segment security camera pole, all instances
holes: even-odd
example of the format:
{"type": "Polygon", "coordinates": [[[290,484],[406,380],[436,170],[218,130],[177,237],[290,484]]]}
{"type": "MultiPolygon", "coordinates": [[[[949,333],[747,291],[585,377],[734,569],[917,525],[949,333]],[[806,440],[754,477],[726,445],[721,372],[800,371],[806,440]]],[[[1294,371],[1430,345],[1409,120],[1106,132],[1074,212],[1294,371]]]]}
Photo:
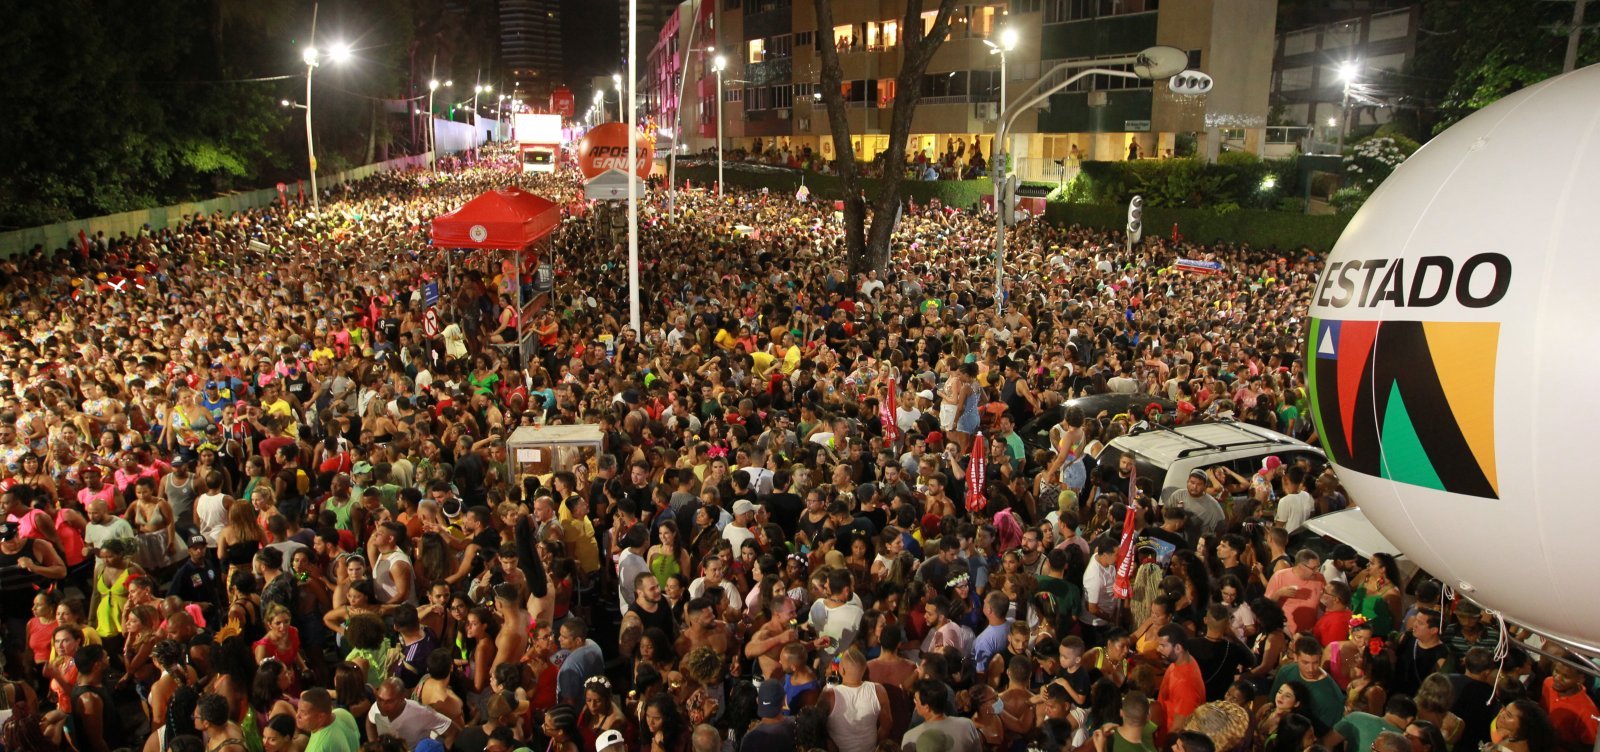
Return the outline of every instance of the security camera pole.
{"type": "Polygon", "coordinates": [[[1104,68],[1091,68],[1079,72],[1021,103],[1000,120],[993,143],[992,179],[995,191],[996,237],[995,260],[995,307],[997,322],[1003,312],[1005,299],[1003,284],[1005,252],[1006,226],[1004,207],[1011,201],[1011,189],[1006,186],[1003,155],[997,151],[1004,148],[1006,136],[1016,118],[1028,110],[1048,100],[1051,95],[1068,87],[1087,76],[1097,74],[1131,79],[1146,80],[1171,77],[1183,71],[1188,59],[1186,52],[1172,47],[1159,46],[1146,49],[1137,55],[1099,60],[1076,61],[1059,64],[1038,79],[1021,97],[1026,97],[1042,83],[1069,69],[1095,65],[1133,65],[1134,72],[1104,68]]]}

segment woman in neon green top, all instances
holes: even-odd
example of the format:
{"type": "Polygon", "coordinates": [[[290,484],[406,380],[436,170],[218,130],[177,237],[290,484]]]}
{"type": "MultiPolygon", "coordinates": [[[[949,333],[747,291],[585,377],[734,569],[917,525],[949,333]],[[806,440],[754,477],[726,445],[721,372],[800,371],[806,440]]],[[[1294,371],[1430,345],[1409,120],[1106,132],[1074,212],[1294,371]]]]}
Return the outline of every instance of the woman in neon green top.
{"type": "Polygon", "coordinates": [[[95,582],[95,630],[102,638],[110,638],[121,634],[121,627],[128,597],[127,583],[131,577],[143,574],[143,569],[126,559],[134,543],[132,539],[113,539],[105,542],[99,553],[101,560],[101,571],[95,582]]]}
{"type": "Polygon", "coordinates": [[[386,678],[391,658],[391,645],[385,634],[385,626],[377,615],[357,613],[350,617],[344,632],[345,641],[352,647],[345,658],[360,667],[365,674],[368,685],[375,688],[386,678]]]}

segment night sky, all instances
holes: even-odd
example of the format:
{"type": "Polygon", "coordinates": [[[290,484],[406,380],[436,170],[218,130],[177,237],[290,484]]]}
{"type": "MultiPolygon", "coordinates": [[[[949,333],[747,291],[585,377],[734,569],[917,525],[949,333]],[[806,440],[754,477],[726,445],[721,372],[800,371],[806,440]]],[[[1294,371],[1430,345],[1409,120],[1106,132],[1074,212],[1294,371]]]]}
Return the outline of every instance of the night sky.
{"type": "Polygon", "coordinates": [[[562,0],[562,28],[565,83],[576,91],[587,84],[595,76],[609,76],[617,70],[621,61],[619,25],[619,3],[614,0],[562,0]]]}

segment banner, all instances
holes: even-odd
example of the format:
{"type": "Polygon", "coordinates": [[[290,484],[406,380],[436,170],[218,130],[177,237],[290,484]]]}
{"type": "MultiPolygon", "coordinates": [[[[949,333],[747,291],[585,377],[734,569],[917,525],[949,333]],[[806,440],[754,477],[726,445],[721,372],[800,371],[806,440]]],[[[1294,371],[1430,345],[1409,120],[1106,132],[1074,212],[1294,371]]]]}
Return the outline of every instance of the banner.
{"type": "Polygon", "coordinates": [[[986,447],[984,437],[981,431],[974,436],[968,467],[966,474],[966,508],[973,513],[981,512],[987,504],[984,494],[986,467],[986,447]]]}
{"type": "Polygon", "coordinates": [[[1127,498],[1127,511],[1117,553],[1116,571],[1113,590],[1114,597],[1125,600],[1131,596],[1131,586],[1136,563],[1135,546],[1138,506],[1136,498],[1137,468],[1130,472],[1129,483],[1129,492],[1127,498]]]}
{"type": "Polygon", "coordinates": [[[90,249],[86,233],[83,229],[78,232],[78,237],[79,249],[84,259],[87,260],[90,258],[90,249]]]}
{"type": "Polygon", "coordinates": [[[897,425],[896,382],[889,378],[887,395],[880,405],[880,418],[883,428],[883,436],[885,445],[893,445],[900,439],[900,432],[897,425]]]}
{"type": "Polygon", "coordinates": [[[1179,258],[1174,263],[1173,268],[1178,271],[1197,274],[1220,274],[1224,268],[1222,262],[1179,258]]]}

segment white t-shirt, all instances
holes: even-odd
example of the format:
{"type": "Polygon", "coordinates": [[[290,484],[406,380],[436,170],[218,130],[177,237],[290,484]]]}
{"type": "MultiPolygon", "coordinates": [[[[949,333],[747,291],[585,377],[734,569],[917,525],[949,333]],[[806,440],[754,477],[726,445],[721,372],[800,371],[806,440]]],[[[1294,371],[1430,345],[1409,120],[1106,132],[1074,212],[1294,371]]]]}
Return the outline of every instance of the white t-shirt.
{"type": "Polygon", "coordinates": [[[422,740],[431,738],[436,739],[443,737],[450,729],[452,723],[449,718],[422,704],[408,698],[405,702],[405,707],[397,718],[392,720],[383,714],[376,703],[370,708],[367,719],[372,723],[379,735],[390,734],[397,736],[403,741],[406,748],[415,748],[422,740]]]}
{"type": "MultiPolygon", "coordinates": [[[[727,605],[735,611],[742,613],[744,604],[735,586],[724,578],[721,585],[727,605]]],[[[704,596],[708,587],[703,576],[696,579],[690,584],[689,593],[691,598],[698,598],[704,596]]]]}
{"type": "Polygon", "coordinates": [[[749,528],[741,527],[731,524],[729,524],[722,529],[722,538],[730,543],[736,555],[741,551],[742,544],[748,540],[754,540],[755,535],[749,528]]]}
{"type": "Polygon", "coordinates": [[[1113,590],[1116,576],[1115,569],[1111,566],[1101,566],[1098,562],[1092,561],[1083,575],[1084,605],[1081,619],[1092,626],[1101,626],[1107,624],[1106,620],[1092,615],[1086,606],[1093,604],[1099,607],[1103,612],[1112,613],[1116,612],[1116,603],[1113,590]]]}
{"type": "Polygon", "coordinates": [[[227,525],[227,508],[225,504],[226,495],[220,494],[203,494],[197,497],[195,503],[195,515],[200,534],[204,536],[210,546],[216,546],[218,533],[227,525]]]}
{"type": "Polygon", "coordinates": [[[1279,499],[1275,520],[1282,523],[1285,530],[1291,534],[1299,530],[1312,515],[1314,511],[1314,501],[1309,493],[1302,491],[1292,494],[1288,494],[1279,499]]]}

